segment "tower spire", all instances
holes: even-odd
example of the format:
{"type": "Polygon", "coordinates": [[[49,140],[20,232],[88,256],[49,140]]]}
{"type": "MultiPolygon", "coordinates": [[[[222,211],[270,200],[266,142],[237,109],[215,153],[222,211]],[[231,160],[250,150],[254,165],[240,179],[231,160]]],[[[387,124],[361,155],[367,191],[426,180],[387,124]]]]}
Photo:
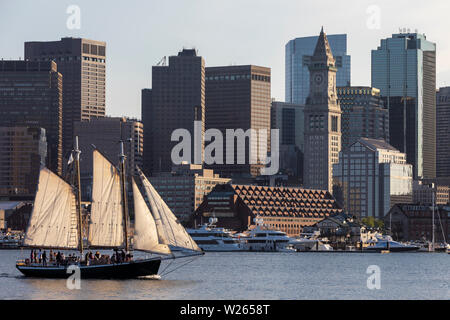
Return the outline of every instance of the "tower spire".
{"type": "Polygon", "coordinates": [[[314,52],[313,58],[322,60],[325,59],[334,64],[334,59],[331,48],[328,41],[327,37],[324,31],[323,30],[323,25],[321,31],[321,32],[316,45],[314,52]]]}

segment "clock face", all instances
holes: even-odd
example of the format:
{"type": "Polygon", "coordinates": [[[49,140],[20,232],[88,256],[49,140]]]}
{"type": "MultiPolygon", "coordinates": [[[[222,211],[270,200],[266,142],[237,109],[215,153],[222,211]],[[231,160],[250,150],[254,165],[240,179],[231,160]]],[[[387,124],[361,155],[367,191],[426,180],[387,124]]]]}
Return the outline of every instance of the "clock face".
{"type": "Polygon", "coordinates": [[[324,80],[322,75],[320,74],[316,74],[314,77],[314,81],[316,85],[320,85],[323,83],[323,79],[324,80]]]}

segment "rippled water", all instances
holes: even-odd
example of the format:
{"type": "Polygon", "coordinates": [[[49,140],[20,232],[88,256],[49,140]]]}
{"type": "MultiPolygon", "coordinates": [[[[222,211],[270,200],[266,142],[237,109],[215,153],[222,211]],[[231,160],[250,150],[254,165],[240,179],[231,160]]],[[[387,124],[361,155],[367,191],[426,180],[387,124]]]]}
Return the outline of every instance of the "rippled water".
{"type": "MultiPolygon", "coordinates": [[[[179,269],[164,276],[160,280],[146,279],[113,281],[109,280],[81,280],[81,290],[71,290],[67,289],[65,280],[32,279],[23,277],[15,268],[15,259],[28,256],[29,251],[0,251],[0,299],[194,299],[263,299],[383,299],[450,299],[450,255],[441,253],[401,253],[381,254],[341,253],[208,253],[179,269]],[[376,265],[380,267],[381,290],[371,290],[367,288],[367,280],[370,275],[365,272],[370,265],[376,265]]],[[[179,259],[165,270],[170,270],[188,261],[179,259]]],[[[161,266],[160,272],[167,267],[167,263],[161,266]]]]}

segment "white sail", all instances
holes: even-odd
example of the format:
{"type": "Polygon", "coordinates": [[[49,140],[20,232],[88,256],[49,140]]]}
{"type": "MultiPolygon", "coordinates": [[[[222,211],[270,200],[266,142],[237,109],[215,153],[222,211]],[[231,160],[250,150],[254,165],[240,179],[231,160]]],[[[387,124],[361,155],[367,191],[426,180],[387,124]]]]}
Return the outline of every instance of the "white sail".
{"type": "Polygon", "coordinates": [[[46,168],[42,168],[40,172],[38,188],[31,217],[24,241],[24,245],[29,246],[47,248],[77,249],[79,244],[78,223],[75,195],[72,187],[61,178],[46,168]]]}
{"type": "Polygon", "coordinates": [[[147,251],[148,252],[160,254],[171,254],[170,248],[165,244],[161,244],[160,245],[155,221],[152,216],[145,201],[134,180],[132,181],[133,189],[134,207],[135,217],[134,240],[133,246],[135,250],[147,251]]]}
{"type": "Polygon", "coordinates": [[[202,251],[190,236],[167,205],[160,196],[142,172],[140,172],[140,177],[143,184],[150,207],[150,211],[154,218],[160,243],[195,251],[202,251]]]}
{"type": "Polygon", "coordinates": [[[98,151],[94,149],[93,156],[93,176],[92,199],[89,234],[88,238],[90,246],[107,248],[114,247],[120,247],[124,245],[124,233],[121,190],[120,178],[119,173],[115,166],[109,161],[98,151]]]}

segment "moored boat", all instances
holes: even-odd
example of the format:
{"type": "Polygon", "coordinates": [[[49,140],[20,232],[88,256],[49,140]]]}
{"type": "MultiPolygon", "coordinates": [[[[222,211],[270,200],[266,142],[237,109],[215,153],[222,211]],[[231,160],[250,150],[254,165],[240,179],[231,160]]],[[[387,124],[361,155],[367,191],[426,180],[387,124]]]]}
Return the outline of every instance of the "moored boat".
{"type": "Polygon", "coordinates": [[[217,221],[217,218],[210,218],[209,224],[202,225],[200,228],[191,229],[187,229],[187,231],[192,238],[202,250],[206,251],[219,252],[227,252],[242,251],[244,250],[238,238],[233,236],[233,232],[229,230],[222,228],[218,228],[214,225],[217,221]]]}
{"type": "Polygon", "coordinates": [[[289,248],[289,245],[292,240],[287,234],[281,231],[273,230],[266,229],[259,225],[254,228],[240,235],[241,245],[245,251],[252,251],[275,252],[285,251],[289,252],[294,250],[289,248]]]}
{"type": "Polygon", "coordinates": [[[384,252],[386,251],[391,252],[417,252],[420,248],[414,245],[405,244],[395,241],[389,236],[378,236],[376,241],[372,241],[368,243],[369,245],[363,250],[367,251],[384,252]]]}

